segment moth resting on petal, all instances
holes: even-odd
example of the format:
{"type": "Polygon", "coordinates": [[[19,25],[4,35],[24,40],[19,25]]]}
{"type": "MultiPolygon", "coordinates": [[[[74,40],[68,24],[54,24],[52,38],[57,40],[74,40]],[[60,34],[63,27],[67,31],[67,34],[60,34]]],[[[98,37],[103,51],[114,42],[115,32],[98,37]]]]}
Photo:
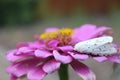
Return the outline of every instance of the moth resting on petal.
{"type": "Polygon", "coordinates": [[[91,39],[77,43],[74,47],[74,50],[82,53],[86,53],[96,55],[102,55],[100,56],[107,55],[105,56],[110,55],[117,53],[117,50],[114,46],[112,42],[113,41],[113,37],[109,36],[104,36],[102,37],[91,39]]]}

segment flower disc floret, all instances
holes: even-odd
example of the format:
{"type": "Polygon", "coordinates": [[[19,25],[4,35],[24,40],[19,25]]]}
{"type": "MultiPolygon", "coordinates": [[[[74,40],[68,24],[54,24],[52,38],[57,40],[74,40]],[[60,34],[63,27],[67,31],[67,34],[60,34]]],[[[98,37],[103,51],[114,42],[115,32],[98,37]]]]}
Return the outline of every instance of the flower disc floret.
{"type": "Polygon", "coordinates": [[[65,29],[61,29],[51,32],[46,32],[40,35],[40,40],[44,40],[46,44],[47,43],[48,43],[53,40],[58,40],[59,41],[59,45],[65,45],[71,42],[72,38],[73,30],[69,28],[63,28],[65,29]]]}

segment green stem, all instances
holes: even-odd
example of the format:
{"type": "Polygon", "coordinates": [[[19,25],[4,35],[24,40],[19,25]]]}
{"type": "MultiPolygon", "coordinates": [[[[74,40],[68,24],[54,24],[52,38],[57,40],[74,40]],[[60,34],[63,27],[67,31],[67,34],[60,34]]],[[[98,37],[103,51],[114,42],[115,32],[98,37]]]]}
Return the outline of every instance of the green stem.
{"type": "Polygon", "coordinates": [[[68,69],[68,65],[64,64],[62,64],[58,72],[59,76],[59,80],[68,80],[69,78],[68,69]]]}

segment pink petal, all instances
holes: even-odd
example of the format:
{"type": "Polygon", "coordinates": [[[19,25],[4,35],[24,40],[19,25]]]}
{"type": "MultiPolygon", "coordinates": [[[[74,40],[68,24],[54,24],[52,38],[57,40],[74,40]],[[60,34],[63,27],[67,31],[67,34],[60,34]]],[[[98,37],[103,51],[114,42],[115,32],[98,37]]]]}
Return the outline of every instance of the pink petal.
{"type": "Polygon", "coordinates": [[[20,55],[16,55],[17,51],[18,50],[10,50],[12,51],[8,51],[6,56],[7,60],[9,60],[11,62],[15,62],[21,59],[26,58],[26,59],[32,56],[34,54],[32,53],[20,55]]]}
{"type": "Polygon", "coordinates": [[[93,57],[93,59],[99,62],[102,62],[107,60],[108,59],[104,56],[100,56],[96,57],[93,57]]]}
{"type": "Polygon", "coordinates": [[[62,47],[58,47],[58,49],[62,50],[64,52],[72,51],[73,49],[73,47],[71,46],[64,46],[62,47]]]}
{"type": "Polygon", "coordinates": [[[59,41],[57,40],[53,40],[51,41],[47,44],[47,45],[54,48],[58,46],[57,45],[59,44],[59,41]]]}
{"type": "Polygon", "coordinates": [[[16,63],[15,63],[7,68],[7,72],[12,74],[18,77],[20,77],[24,75],[31,69],[40,62],[38,59],[31,59],[29,60],[23,61],[16,63]]]}
{"type": "Polygon", "coordinates": [[[18,51],[16,50],[12,50],[6,53],[8,54],[6,56],[7,60],[11,61],[12,62],[13,62],[19,59],[24,58],[24,56],[17,56],[14,54],[18,51]]]}
{"type": "Polygon", "coordinates": [[[28,47],[22,47],[18,49],[18,52],[24,53],[28,53],[32,51],[34,51],[28,47]]]}
{"type": "Polygon", "coordinates": [[[27,69],[26,68],[24,69],[19,68],[20,65],[18,64],[10,66],[7,68],[7,72],[13,74],[18,77],[20,77],[26,74],[27,73],[27,69]],[[17,70],[16,68],[17,66],[17,70]]]}
{"type": "Polygon", "coordinates": [[[72,37],[72,39],[76,42],[78,42],[90,39],[91,38],[92,38],[105,35],[111,35],[112,33],[111,28],[106,27],[102,26],[103,27],[96,28],[96,25],[88,24],[84,24],[86,25],[82,25],[81,27],[74,30],[75,33],[74,34],[72,37]],[[108,32],[108,30],[109,30],[109,31],[108,32]],[[78,36],[79,36],[79,37],[78,38],[78,36]]]}
{"type": "Polygon", "coordinates": [[[47,32],[54,32],[58,30],[58,28],[52,27],[50,28],[48,28],[44,31],[47,32]]]}
{"type": "Polygon", "coordinates": [[[53,52],[54,58],[58,61],[62,62],[64,64],[70,63],[72,61],[72,57],[68,55],[67,56],[63,55],[61,55],[58,51],[54,50],[53,52]]]}
{"type": "Polygon", "coordinates": [[[35,33],[34,37],[36,40],[40,40],[40,35],[36,34],[35,33]]]}
{"type": "Polygon", "coordinates": [[[17,44],[17,48],[23,47],[27,47],[28,45],[29,44],[24,42],[20,42],[17,44]]]}
{"type": "Polygon", "coordinates": [[[105,27],[107,28],[104,32],[103,30],[103,34],[107,35],[112,36],[113,34],[112,28],[105,27]]]}
{"type": "Polygon", "coordinates": [[[10,79],[11,80],[17,80],[17,77],[15,75],[11,74],[10,79]]]}
{"type": "MultiPolygon", "coordinates": [[[[100,27],[96,29],[91,35],[93,37],[95,37],[100,36],[106,34],[104,33],[108,34],[108,33],[105,32],[109,31],[107,30],[112,31],[111,28],[105,27],[100,27]]],[[[110,35],[111,34],[109,34],[109,35],[110,35]]]]}
{"type": "Polygon", "coordinates": [[[68,52],[74,59],[81,60],[85,60],[89,58],[89,56],[85,54],[80,54],[79,52],[79,54],[75,52],[68,52]]]}
{"type": "Polygon", "coordinates": [[[46,73],[42,70],[42,66],[38,67],[36,67],[29,71],[27,75],[28,79],[31,80],[42,80],[46,75],[46,73]]]}
{"type": "Polygon", "coordinates": [[[46,46],[42,43],[37,41],[35,42],[29,42],[29,48],[34,49],[41,49],[39,48],[46,46]]]}
{"type": "Polygon", "coordinates": [[[52,53],[49,52],[44,50],[36,50],[34,54],[35,54],[36,57],[45,58],[46,58],[53,55],[52,54],[52,53]]]}
{"type": "Polygon", "coordinates": [[[107,56],[107,58],[108,60],[116,63],[120,63],[120,55],[119,55],[115,54],[117,55],[107,56]]]}
{"type": "Polygon", "coordinates": [[[84,24],[86,25],[82,25],[80,28],[76,28],[74,32],[76,33],[72,36],[73,40],[74,40],[77,41],[75,40],[80,41],[86,40],[92,37],[91,36],[90,34],[94,32],[96,29],[96,25],[88,24],[84,24]],[[79,37],[78,38],[78,36],[79,36],[79,37]]]}
{"type": "Polygon", "coordinates": [[[76,71],[77,74],[83,78],[83,80],[96,80],[95,74],[84,64],[80,62],[76,61],[73,61],[71,64],[72,68],[76,71]]]}
{"type": "Polygon", "coordinates": [[[51,60],[47,62],[43,65],[43,70],[47,73],[51,73],[59,69],[60,67],[60,65],[61,63],[55,60],[51,60]]]}

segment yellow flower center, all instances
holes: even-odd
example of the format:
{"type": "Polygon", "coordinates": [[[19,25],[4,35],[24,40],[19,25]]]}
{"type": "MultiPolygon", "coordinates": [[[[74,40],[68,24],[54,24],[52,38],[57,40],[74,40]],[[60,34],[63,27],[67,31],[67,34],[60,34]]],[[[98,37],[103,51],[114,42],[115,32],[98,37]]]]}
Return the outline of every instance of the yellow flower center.
{"type": "Polygon", "coordinates": [[[73,39],[71,39],[71,35],[73,34],[73,30],[69,28],[64,28],[66,29],[60,29],[53,32],[47,32],[40,35],[40,39],[42,40],[46,40],[44,41],[47,42],[47,43],[52,40],[58,40],[60,43],[60,45],[64,45],[69,43],[67,42],[69,42],[73,39]]]}

